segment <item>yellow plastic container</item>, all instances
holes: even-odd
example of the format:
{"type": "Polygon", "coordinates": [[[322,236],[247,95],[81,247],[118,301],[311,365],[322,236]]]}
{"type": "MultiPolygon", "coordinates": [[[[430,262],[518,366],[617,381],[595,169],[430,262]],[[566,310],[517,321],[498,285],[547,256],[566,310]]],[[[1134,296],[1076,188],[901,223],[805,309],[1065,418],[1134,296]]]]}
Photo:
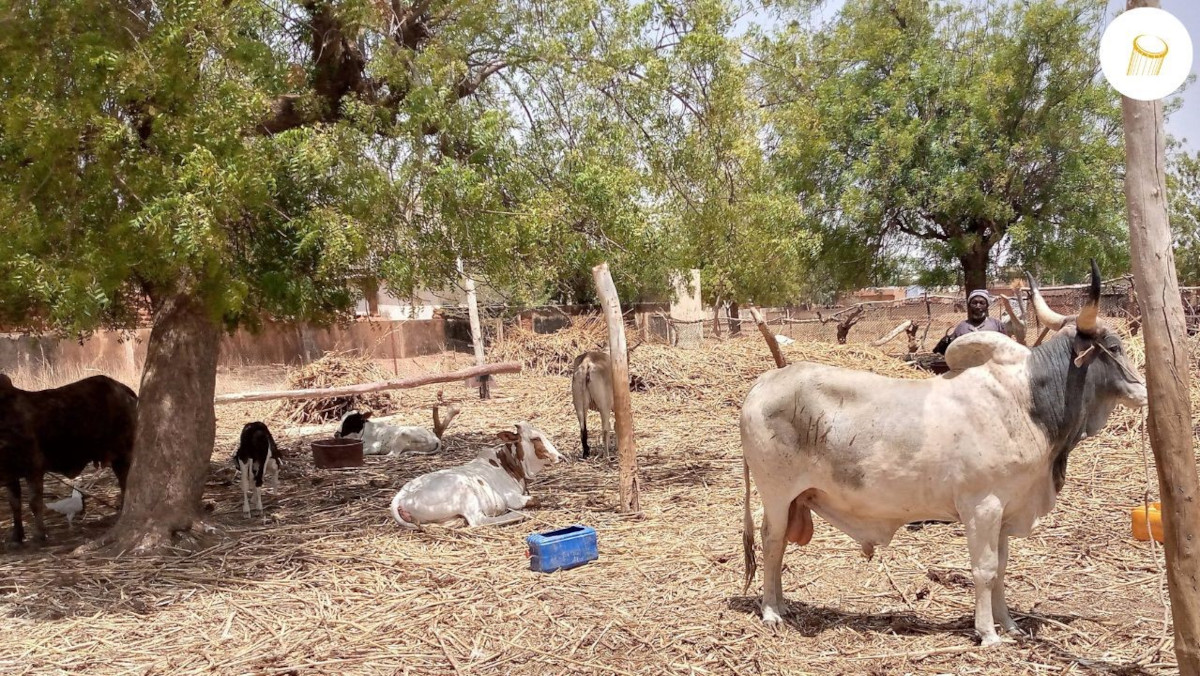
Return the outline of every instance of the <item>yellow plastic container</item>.
{"type": "Polygon", "coordinates": [[[1145,504],[1131,509],[1132,533],[1135,539],[1142,541],[1149,541],[1151,534],[1156,541],[1163,542],[1163,534],[1161,510],[1161,503],[1155,502],[1149,504],[1149,524],[1147,524],[1147,517],[1145,504]]]}

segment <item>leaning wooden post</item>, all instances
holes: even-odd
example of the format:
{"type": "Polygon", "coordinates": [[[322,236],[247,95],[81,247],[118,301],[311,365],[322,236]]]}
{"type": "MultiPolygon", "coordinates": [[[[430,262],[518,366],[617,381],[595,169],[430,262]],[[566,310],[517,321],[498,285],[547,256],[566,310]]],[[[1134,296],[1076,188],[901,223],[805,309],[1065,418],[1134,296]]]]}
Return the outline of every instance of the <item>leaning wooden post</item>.
{"type": "MultiPolygon", "coordinates": [[[[1147,424],[1157,469],[1162,505],[1164,550],[1179,672],[1183,676],[1200,676],[1200,487],[1193,447],[1186,334],[1167,212],[1164,150],[1163,110],[1161,101],[1138,101],[1123,96],[1122,105],[1127,163],[1125,182],[1133,270],[1138,302],[1142,311],[1149,410],[1147,424]]],[[[1128,0],[1126,8],[1159,7],[1158,0],[1128,0]]]]}
{"type": "Polygon", "coordinates": [[[612,371],[613,409],[618,446],[620,511],[624,513],[640,512],[639,484],[637,474],[637,462],[633,431],[626,342],[621,310],[617,293],[607,263],[601,263],[592,269],[598,295],[607,321],[609,337],[609,347],[612,371]]]}
{"type": "Polygon", "coordinates": [[[773,333],[771,332],[758,308],[754,306],[749,306],[749,312],[754,320],[767,343],[769,349],[778,369],[787,366],[787,362],[780,349],[777,341],[773,333]]]}
{"type": "MultiPolygon", "coordinates": [[[[473,279],[465,273],[461,258],[457,261],[459,273],[462,277],[467,300],[469,319],[476,365],[483,366],[486,362],[480,321],[478,311],[476,291],[473,279]]],[[[490,399],[490,378],[487,374],[479,378],[479,393],[481,399],[490,399]]]]}

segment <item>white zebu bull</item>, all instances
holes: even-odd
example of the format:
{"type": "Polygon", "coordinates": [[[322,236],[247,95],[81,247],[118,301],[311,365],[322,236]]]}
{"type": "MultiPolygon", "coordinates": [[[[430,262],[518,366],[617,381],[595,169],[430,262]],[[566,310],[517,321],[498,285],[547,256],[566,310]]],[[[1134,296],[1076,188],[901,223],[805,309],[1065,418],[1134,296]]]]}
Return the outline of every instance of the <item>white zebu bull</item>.
{"type": "Polygon", "coordinates": [[[508,512],[526,507],[531,498],[526,491],[526,480],[538,475],[546,466],[561,461],[562,457],[547,437],[529,422],[516,423],[517,433],[506,431],[498,433],[501,446],[485,449],[473,460],[461,466],[439,470],[417,477],[403,486],[391,502],[391,514],[400,525],[414,529],[423,524],[451,522],[461,517],[471,526],[508,523],[522,518],[508,512]]]}
{"type": "Polygon", "coordinates": [[[1031,350],[996,332],[978,332],[958,339],[945,354],[951,372],[927,380],[904,380],[805,362],[762,375],[743,404],[740,429],[745,462],[746,497],[744,531],[747,589],[755,572],[749,480],[752,474],[763,502],[764,575],[762,609],[764,623],[777,624],[785,611],[780,568],[787,541],[806,544],[812,536],[811,510],[856,540],[870,557],[875,546],[887,544],[901,525],[918,520],[957,520],[965,524],[976,594],[975,626],[984,646],[999,642],[994,621],[1007,631],[1018,631],[1006,605],[1003,584],[1010,536],[1026,537],[1037,519],[1050,511],[1064,482],[1068,454],[1083,436],[1099,433],[1116,404],[1144,407],[1147,397],[1145,385],[1123,355],[1121,341],[1097,322],[1100,276],[1093,260],[1091,298],[1072,326],[1062,315],[1043,315],[1044,303],[1035,295],[1035,306],[1044,323],[1063,329],[1051,340],[1031,350]]]}
{"type": "Polygon", "coordinates": [[[611,427],[610,422],[613,406],[612,373],[610,355],[603,351],[588,351],[576,357],[572,366],[572,397],[580,427],[582,451],[582,457],[587,458],[590,454],[587,427],[588,410],[598,411],[600,417],[604,452],[606,458],[610,453],[609,443],[611,427]]]}

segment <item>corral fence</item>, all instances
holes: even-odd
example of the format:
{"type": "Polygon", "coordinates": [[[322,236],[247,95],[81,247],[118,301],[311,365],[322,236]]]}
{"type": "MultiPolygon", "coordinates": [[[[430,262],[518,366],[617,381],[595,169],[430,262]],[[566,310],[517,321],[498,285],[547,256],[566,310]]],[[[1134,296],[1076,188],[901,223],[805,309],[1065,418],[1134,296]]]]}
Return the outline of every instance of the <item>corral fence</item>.
{"type": "MultiPolygon", "coordinates": [[[[948,330],[966,318],[966,298],[937,295],[924,295],[900,300],[860,302],[826,306],[802,305],[759,308],[773,333],[803,342],[838,343],[839,324],[854,318],[844,341],[850,345],[876,342],[906,320],[917,324],[918,351],[929,351],[948,330]]],[[[746,308],[741,309],[738,316],[731,318],[728,307],[707,308],[705,320],[683,322],[670,318],[667,303],[630,304],[625,311],[627,327],[641,340],[673,344],[681,330],[700,324],[705,337],[726,337],[756,328],[746,308]]],[[[598,314],[597,307],[584,305],[560,305],[523,308],[496,305],[481,307],[485,337],[489,343],[502,338],[505,328],[518,326],[539,334],[554,333],[580,317],[598,314]]],[[[1106,281],[1102,286],[1100,313],[1110,324],[1138,331],[1140,314],[1129,277],[1106,281]]],[[[1041,287],[1041,293],[1053,311],[1068,315],[1076,314],[1088,297],[1088,285],[1041,287]]],[[[448,307],[438,310],[446,321],[447,346],[466,351],[471,343],[466,308],[448,307]]],[[[1200,287],[1187,287],[1180,290],[1190,334],[1200,333],[1200,287]]],[[[1024,289],[1005,294],[1018,313],[1023,303],[1028,343],[1032,344],[1042,328],[1029,301],[1016,302],[1017,294],[1024,298],[1024,289]]],[[[902,333],[883,348],[890,352],[907,352],[907,341],[902,333]]],[[[994,293],[988,314],[1000,320],[1004,307],[994,293]]]]}
{"type": "MultiPolygon", "coordinates": [[[[326,327],[287,323],[267,323],[256,332],[242,330],[222,338],[220,365],[227,367],[251,365],[307,363],[328,351],[356,351],[376,359],[393,360],[439,353],[445,349],[470,352],[470,333],[466,307],[440,307],[431,319],[389,320],[374,318],[326,327]]],[[[869,301],[828,306],[800,305],[760,308],[773,333],[799,341],[837,343],[839,323],[851,314],[857,315],[845,338],[848,344],[861,344],[875,341],[908,319],[918,324],[918,351],[929,351],[947,330],[966,317],[965,298],[930,295],[891,301],[869,301]]],[[[70,372],[137,373],[144,358],[148,327],[129,333],[99,332],[84,341],[0,333],[0,372],[70,372]]],[[[731,318],[728,306],[706,308],[706,319],[684,323],[671,318],[669,303],[633,303],[624,308],[631,341],[672,343],[684,332],[702,331],[704,337],[726,337],[755,328],[746,309],[731,318]]],[[[490,345],[503,337],[505,330],[517,327],[540,334],[552,334],[584,316],[598,315],[598,307],[586,305],[549,305],[533,307],[481,306],[485,338],[490,345]]],[[[1112,323],[1135,329],[1140,315],[1128,277],[1105,282],[1102,289],[1101,314],[1112,323]]],[[[1086,298],[1086,285],[1041,288],[1050,308],[1064,314],[1075,314],[1086,298]]],[[[1200,333],[1200,287],[1186,287],[1180,291],[1190,334],[1200,333]]],[[[1026,307],[1027,336],[1031,344],[1040,330],[1031,307],[1026,307]]],[[[882,349],[899,354],[907,352],[907,339],[901,334],[882,349]]],[[[994,300],[989,313],[998,319],[1003,307],[994,300]]]]}

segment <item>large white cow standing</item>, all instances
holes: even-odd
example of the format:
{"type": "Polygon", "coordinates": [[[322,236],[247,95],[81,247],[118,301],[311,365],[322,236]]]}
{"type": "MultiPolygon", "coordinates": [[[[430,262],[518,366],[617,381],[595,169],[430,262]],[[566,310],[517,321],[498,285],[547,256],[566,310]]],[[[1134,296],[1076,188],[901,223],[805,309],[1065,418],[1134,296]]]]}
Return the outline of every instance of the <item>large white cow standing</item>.
{"type": "Polygon", "coordinates": [[[761,375],[744,402],[740,425],[745,464],[744,542],[747,589],[755,572],[749,481],[752,475],[763,502],[764,577],[761,615],[767,624],[779,623],[786,609],[780,573],[786,542],[808,544],[813,532],[811,511],[856,540],[870,557],[875,546],[888,544],[899,527],[917,520],[955,520],[965,524],[976,594],[975,628],[985,646],[999,643],[995,622],[1007,631],[1018,631],[1005,602],[1003,582],[1010,536],[1026,537],[1037,519],[1050,511],[1064,482],[1068,452],[1084,437],[1099,433],[1116,404],[1137,407],[1146,405],[1146,386],[1123,355],[1121,340],[1097,321],[1100,275],[1093,260],[1091,298],[1075,320],[1049,311],[1030,276],[1035,306],[1043,325],[1062,330],[1051,340],[1031,350],[996,332],[980,332],[959,338],[945,354],[951,372],[927,380],[900,380],[842,368],[800,363],[761,375]]]}

